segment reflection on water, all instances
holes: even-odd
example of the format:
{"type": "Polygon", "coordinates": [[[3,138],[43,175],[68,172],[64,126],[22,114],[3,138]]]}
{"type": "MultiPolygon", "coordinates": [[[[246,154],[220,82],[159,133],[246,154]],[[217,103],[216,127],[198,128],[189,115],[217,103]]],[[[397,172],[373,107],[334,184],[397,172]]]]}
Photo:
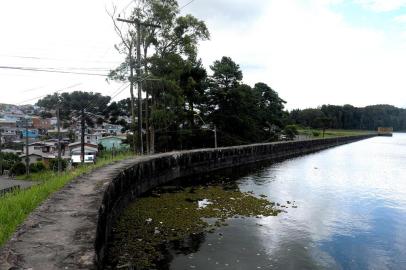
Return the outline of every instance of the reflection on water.
{"type": "Polygon", "coordinates": [[[193,253],[174,254],[170,269],[402,269],[406,268],[406,134],[395,134],[394,138],[379,137],[339,147],[272,165],[236,181],[242,191],[253,191],[256,195],[264,194],[274,201],[288,206],[287,212],[278,216],[260,219],[238,219],[229,221],[229,226],[221,228],[213,234],[207,234],[193,253]],[[285,201],[294,201],[298,208],[292,208],[285,201]]]}

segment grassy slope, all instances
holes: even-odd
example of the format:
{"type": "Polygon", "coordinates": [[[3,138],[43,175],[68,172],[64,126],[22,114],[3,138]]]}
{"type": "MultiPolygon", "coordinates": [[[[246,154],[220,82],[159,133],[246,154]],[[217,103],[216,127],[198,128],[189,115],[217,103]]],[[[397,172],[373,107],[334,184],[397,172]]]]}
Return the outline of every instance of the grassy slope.
{"type": "MultiPolygon", "coordinates": [[[[371,131],[355,130],[326,130],[325,134],[325,138],[341,137],[350,136],[363,135],[375,133],[371,131]]],[[[302,135],[310,136],[312,138],[322,138],[322,130],[302,129],[300,131],[299,129],[299,134],[302,135]],[[313,130],[314,131],[318,131],[320,134],[320,136],[316,137],[312,135],[313,130]]]]}
{"type": "Polygon", "coordinates": [[[11,237],[19,225],[21,225],[31,212],[35,209],[53,193],[59,190],[72,180],[77,177],[92,170],[120,160],[123,160],[133,155],[129,154],[120,154],[113,158],[109,157],[100,158],[96,164],[83,166],[67,172],[65,172],[60,175],[49,171],[31,175],[30,179],[41,182],[41,183],[29,189],[14,192],[0,198],[0,247],[11,237]]]}

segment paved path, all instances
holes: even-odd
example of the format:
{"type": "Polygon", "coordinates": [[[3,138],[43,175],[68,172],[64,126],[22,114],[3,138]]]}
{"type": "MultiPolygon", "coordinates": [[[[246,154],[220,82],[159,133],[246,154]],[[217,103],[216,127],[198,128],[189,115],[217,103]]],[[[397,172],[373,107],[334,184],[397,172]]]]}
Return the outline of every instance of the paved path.
{"type": "Polygon", "coordinates": [[[0,251],[0,270],[23,270],[84,269],[93,269],[95,254],[94,245],[96,234],[98,207],[101,203],[103,187],[110,182],[112,178],[128,166],[134,163],[136,159],[129,159],[95,170],[91,173],[78,177],[61,190],[55,193],[30,215],[25,222],[17,231],[12,238],[0,251]],[[88,231],[82,228],[94,228],[88,231]]]}
{"type": "Polygon", "coordinates": [[[10,179],[10,178],[2,176],[0,176],[0,190],[8,188],[15,186],[19,186],[23,189],[28,188],[36,184],[36,182],[26,181],[10,179]]]}

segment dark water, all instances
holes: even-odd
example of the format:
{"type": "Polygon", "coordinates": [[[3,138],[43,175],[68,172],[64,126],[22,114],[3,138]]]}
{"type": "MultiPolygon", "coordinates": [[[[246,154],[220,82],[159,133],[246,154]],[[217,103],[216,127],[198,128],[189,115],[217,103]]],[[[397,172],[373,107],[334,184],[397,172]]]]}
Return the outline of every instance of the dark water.
{"type": "Polygon", "coordinates": [[[283,213],[278,216],[260,219],[237,219],[228,221],[229,226],[220,228],[216,233],[203,235],[193,253],[187,254],[174,254],[170,269],[335,269],[406,269],[406,134],[396,134],[393,138],[379,137],[331,149],[314,154],[278,163],[260,170],[248,176],[236,179],[241,191],[253,191],[257,194],[265,194],[272,200],[288,206],[287,213],[283,213]],[[292,208],[285,201],[294,201],[298,208],[292,208]]]}

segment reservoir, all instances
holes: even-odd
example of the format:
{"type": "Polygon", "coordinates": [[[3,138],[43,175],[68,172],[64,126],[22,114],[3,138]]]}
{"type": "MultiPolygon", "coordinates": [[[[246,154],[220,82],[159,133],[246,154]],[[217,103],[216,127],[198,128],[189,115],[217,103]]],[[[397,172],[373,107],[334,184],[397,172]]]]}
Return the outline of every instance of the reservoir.
{"type": "Polygon", "coordinates": [[[263,165],[243,172],[239,170],[219,176],[232,182],[242,192],[252,194],[257,197],[265,197],[274,203],[281,212],[275,216],[261,216],[242,218],[230,218],[226,220],[227,226],[220,226],[213,232],[193,235],[181,243],[172,243],[168,249],[163,251],[165,259],[156,269],[406,269],[406,134],[394,134],[394,137],[378,137],[271,164],[263,165]]]}

